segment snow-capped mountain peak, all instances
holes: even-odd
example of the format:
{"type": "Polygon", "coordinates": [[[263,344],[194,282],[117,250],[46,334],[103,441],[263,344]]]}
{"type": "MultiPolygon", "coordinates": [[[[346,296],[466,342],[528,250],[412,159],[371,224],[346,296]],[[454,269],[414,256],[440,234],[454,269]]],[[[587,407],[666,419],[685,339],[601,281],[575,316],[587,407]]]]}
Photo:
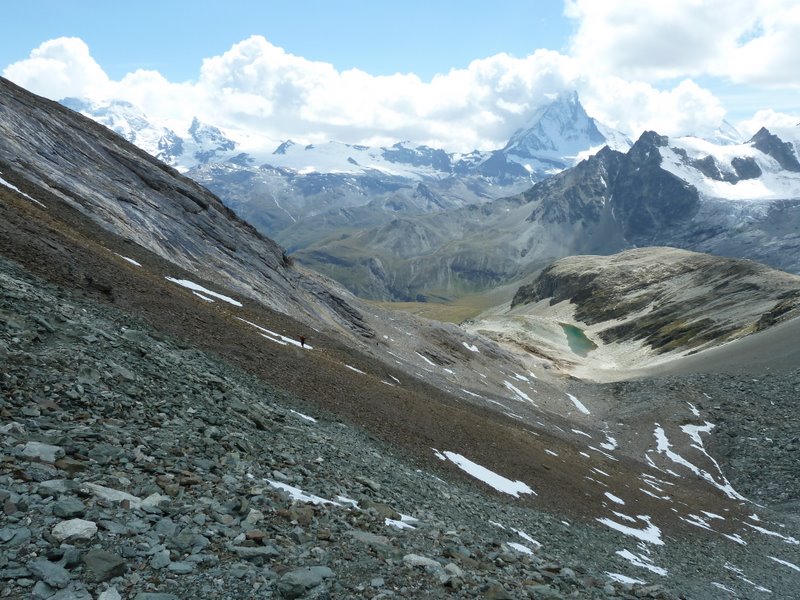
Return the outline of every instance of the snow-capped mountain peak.
{"type": "Polygon", "coordinates": [[[800,166],[797,149],[793,143],[785,141],[764,127],[747,142],[735,144],[730,142],[720,144],[710,140],[696,137],[670,138],[668,143],[659,149],[662,160],[661,166],[698,190],[703,196],[727,200],[767,200],[797,198],[800,193],[800,166]]]}
{"type": "Polygon", "coordinates": [[[504,149],[506,153],[522,157],[537,158],[545,154],[555,157],[574,156],[590,147],[605,145],[606,138],[598,128],[595,120],[587,115],[575,91],[558,95],[552,102],[539,108],[530,119],[527,125],[514,133],[504,149]]]}
{"type": "Polygon", "coordinates": [[[66,98],[60,102],[71,109],[81,113],[104,125],[129,141],[163,162],[184,172],[199,164],[204,164],[214,160],[223,160],[233,157],[237,144],[215,126],[205,123],[194,117],[188,127],[182,127],[154,120],[133,104],[122,100],[112,100],[99,102],[80,98],[66,98]]]}
{"type": "Polygon", "coordinates": [[[556,96],[553,101],[537,109],[525,127],[517,131],[505,147],[494,151],[476,151],[463,155],[403,140],[391,146],[373,148],[334,141],[306,146],[287,139],[271,151],[264,146],[272,141],[238,138],[194,117],[189,125],[152,119],[131,103],[117,100],[100,102],[71,98],[63,100],[63,104],[105,125],[160,160],[183,171],[208,163],[243,159],[301,173],[369,173],[377,170],[387,175],[420,179],[449,177],[455,175],[473,175],[499,182],[534,181],[570,166],[607,145],[619,150],[627,150],[631,142],[621,134],[603,126],[587,115],[575,91],[556,96]],[[243,151],[251,154],[239,156],[243,151]]]}

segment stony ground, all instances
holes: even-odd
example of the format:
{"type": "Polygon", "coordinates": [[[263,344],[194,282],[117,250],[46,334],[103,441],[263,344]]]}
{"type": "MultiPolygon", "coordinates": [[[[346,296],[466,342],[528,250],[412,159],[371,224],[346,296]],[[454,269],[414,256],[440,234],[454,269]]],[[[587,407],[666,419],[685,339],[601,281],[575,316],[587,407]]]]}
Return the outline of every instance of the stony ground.
{"type": "Polygon", "coordinates": [[[800,517],[800,470],[800,428],[797,417],[798,403],[800,396],[800,368],[785,370],[765,371],[756,375],[749,373],[716,373],[675,375],[612,383],[590,388],[596,397],[606,397],[618,418],[624,419],[631,414],[641,415],[671,413],[677,415],[685,412],[688,401],[702,414],[702,419],[714,424],[713,435],[709,436],[708,451],[719,461],[735,488],[746,497],[761,505],[769,505],[785,514],[789,519],[800,517]],[[658,401],[654,403],[654,390],[658,390],[658,401]]]}
{"type": "MultiPolygon", "coordinates": [[[[795,599],[799,579],[791,568],[768,561],[772,555],[800,565],[797,549],[769,536],[752,536],[745,548],[674,520],[666,546],[646,548],[654,563],[670,570],[666,578],[632,566],[616,552],[640,545],[595,522],[605,488],[585,476],[589,468],[605,469],[616,492],[642,465],[584,458],[565,440],[550,436],[555,421],[540,430],[510,427],[508,418],[458,404],[423,381],[405,380],[404,391],[350,373],[340,365],[365,359],[333,340],[317,337],[318,351],[307,356],[263,346],[234,320],[164,286],[163,280],[109,259],[110,250],[132,254],[120,241],[91,231],[22,219],[5,203],[0,250],[60,286],[37,279],[17,263],[0,260],[2,300],[0,307],[0,445],[0,518],[0,598],[115,598],[380,597],[597,598],[676,597],[697,598],[762,597],[756,586],[772,590],[771,598],[795,599]],[[509,475],[538,482],[535,500],[495,494],[431,455],[431,447],[459,449],[509,475]],[[647,583],[634,586],[613,582],[606,572],[632,575],[647,583]],[[416,518],[413,530],[386,523],[403,514],[416,518]],[[336,504],[300,496],[287,485],[336,504]],[[546,447],[562,454],[558,460],[544,453],[546,447]]],[[[660,398],[666,410],[702,393],[689,379],[685,388],[659,380],[631,383],[629,403],[660,398]]],[[[684,480],[675,498],[687,506],[719,501],[706,487],[684,480]]],[[[787,403],[770,423],[782,431],[778,448],[790,452],[792,424],[787,403]]],[[[633,508],[667,522],[671,509],[645,497],[633,508]]],[[[755,466],[764,457],[754,444],[738,454],[755,466]]],[[[609,388],[586,386],[575,393],[603,395],[609,388]]],[[[291,329],[292,324],[273,314],[270,327],[291,329]]],[[[157,274],[159,265],[138,251],[136,256],[157,274]]],[[[626,393],[614,399],[624,410],[626,393]]]]}
{"type": "Polygon", "coordinates": [[[348,597],[578,598],[673,597],[659,585],[633,587],[608,581],[597,568],[608,558],[600,555],[596,564],[563,563],[550,546],[587,541],[588,532],[537,512],[518,508],[416,468],[412,460],[380,444],[365,433],[317,411],[315,421],[298,401],[192,348],[177,344],[122,314],[73,297],[33,279],[3,260],[0,264],[0,360],[4,366],[0,382],[1,454],[0,484],[3,518],[0,528],[0,596],[11,598],[149,598],[348,597]],[[515,530],[541,541],[541,547],[515,530]]]}

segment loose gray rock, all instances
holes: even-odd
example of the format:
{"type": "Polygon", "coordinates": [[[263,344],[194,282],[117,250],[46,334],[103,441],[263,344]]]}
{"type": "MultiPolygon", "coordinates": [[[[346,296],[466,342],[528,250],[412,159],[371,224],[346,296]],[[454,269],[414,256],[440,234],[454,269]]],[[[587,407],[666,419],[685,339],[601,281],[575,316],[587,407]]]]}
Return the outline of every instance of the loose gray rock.
{"type": "Polygon", "coordinates": [[[53,504],[53,514],[58,517],[69,519],[77,517],[81,517],[85,514],[86,508],[82,502],[76,498],[70,497],[63,497],[53,504]]]}
{"type": "Polygon", "coordinates": [[[171,560],[169,550],[163,549],[154,554],[149,563],[152,568],[157,569],[162,569],[170,564],[171,560]]]}
{"type": "Polygon", "coordinates": [[[104,591],[98,596],[97,600],[122,600],[122,597],[118,590],[114,587],[111,587],[104,591]]]}
{"type": "Polygon", "coordinates": [[[69,583],[71,579],[70,573],[62,567],[43,558],[28,562],[26,566],[31,573],[38,579],[44,582],[49,586],[60,589],[65,588],[69,583]]]}
{"type": "Polygon", "coordinates": [[[173,562],[168,565],[167,568],[169,572],[182,575],[186,575],[192,573],[194,570],[194,565],[190,562],[179,561],[177,562],[173,562]]]}
{"type": "Polygon", "coordinates": [[[67,588],[60,590],[47,600],[93,600],[91,595],[83,585],[77,582],[72,582],[67,588]]]}
{"type": "Polygon", "coordinates": [[[532,597],[544,600],[560,600],[564,597],[559,591],[548,585],[536,585],[534,586],[530,586],[526,588],[529,594],[532,594],[532,597]]]}
{"type": "Polygon", "coordinates": [[[48,463],[53,463],[57,460],[65,455],[64,451],[61,447],[34,441],[28,441],[21,450],[20,454],[24,457],[39,460],[48,463]]]}
{"type": "Polygon", "coordinates": [[[296,598],[304,594],[306,590],[321,585],[324,579],[333,577],[334,573],[330,568],[322,566],[314,566],[312,567],[306,567],[285,573],[278,581],[278,589],[285,598],[296,598]]]}
{"type": "Polygon", "coordinates": [[[102,582],[124,574],[127,570],[127,565],[125,560],[121,557],[115,554],[99,549],[92,549],[82,558],[85,565],[85,579],[91,582],[102,582]]]}
{"type": "Polygon", "coordinates": [[[59,523],[53,528],[52,533],[55,538],[60,541],[74,541],[91,539],[98,531],[97,525],[94,522],[81,519],[70,519],[72,520],[63,521],[59,523]]]}
{"type": "Polygon", "coordinates": [[[424,556],[413,554],[408,554],[403,557],[403,562],[408,565],[413,567],[438,568],[442,568],[442,566],[436,561],[430,558],[424,556]]]}

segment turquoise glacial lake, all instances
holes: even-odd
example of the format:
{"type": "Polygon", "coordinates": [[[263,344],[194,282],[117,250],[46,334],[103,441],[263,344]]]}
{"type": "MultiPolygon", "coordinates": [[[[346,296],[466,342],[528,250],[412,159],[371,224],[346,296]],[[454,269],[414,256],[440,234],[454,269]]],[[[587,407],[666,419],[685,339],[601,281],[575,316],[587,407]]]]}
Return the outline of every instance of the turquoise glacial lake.
{"type": "Polygon", "coordinates": [[[564,323],[559,323],[567,337],[569,347],[577,356],[586,357],[589,352],[597,348],[597,345],[586,336],[583,330],[573,325],[564,323]]]}

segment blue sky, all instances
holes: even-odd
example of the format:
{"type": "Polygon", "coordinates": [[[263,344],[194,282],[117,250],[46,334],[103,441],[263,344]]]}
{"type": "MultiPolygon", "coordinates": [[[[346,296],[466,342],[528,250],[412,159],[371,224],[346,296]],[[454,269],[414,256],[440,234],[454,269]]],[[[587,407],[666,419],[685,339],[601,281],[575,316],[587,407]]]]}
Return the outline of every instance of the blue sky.
{"type": "Polygon", "coordinates": [[[4,22],[14,24],[0,36],[0,67],[28,57],[31,50],[49,39],[65,36],[79,37],[90,47],[92,54],[111,77],[118,78],[137,68],[156,69],[170,80],[181,81],[196,78],[203,58],[220,54],[236,43],[257,33],[288,52],[311,60],[329,62],[342,71],[356,67],[375,75],[413,72],[425,80],[456,67],[466,67],[472,60],[503,52],[522,57],[539,48],[564,49],[572,25],[563,15],[563,3],[559,0],[532,1],[506,0],[493,4],[480,0],[444,2],[413,0],[396,1],[317,0],[293,1],[195,0],[191,2],[141,0],[135,3],[98,1],[31,0],[3,5],[4,22]]]}
{"type": "Polygon", "coordinates": [[[293,2],[145,0],[136,2],[30,0],[3,4],[4,23],[11,24],[0,37],[0,73],[36,93],[55,99],[76,95],[98,101],[129,100],[153,120],[176,126],[197,116],[235,137],[278,141],[290,138],[310,144],[332,139],[353,143],[378,144],[409,140],[459,151],[499,147],[543,105],[559,93],[576,90],[590,115],[634,138],[649,128],[668,135],[711,135],[727,119],[747,137],[761,126],[792,126],[800,122],[800,3],[796,0],[677,0],[634,3],[630,0],[465,1],[297,1],[293,2]]]}

